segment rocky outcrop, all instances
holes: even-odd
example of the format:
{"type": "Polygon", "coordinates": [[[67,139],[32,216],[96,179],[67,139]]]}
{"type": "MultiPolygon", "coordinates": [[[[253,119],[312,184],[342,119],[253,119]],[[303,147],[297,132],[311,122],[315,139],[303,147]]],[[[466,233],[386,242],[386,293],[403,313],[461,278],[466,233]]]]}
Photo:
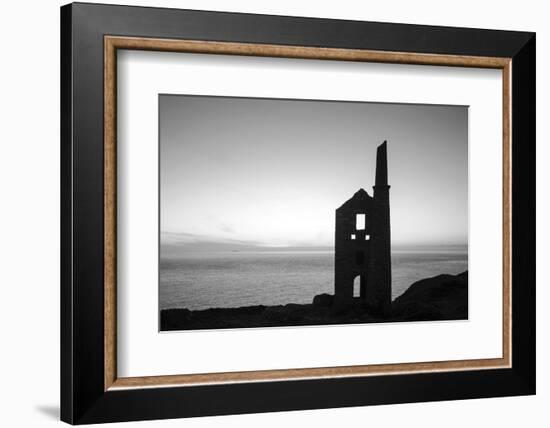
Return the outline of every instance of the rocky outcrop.
{"type": "Polygon", "coordinates": [[[410,286],[407,290],[392,303],[392,316],[400,320],[409,321],[445,320],[462,319],[467,319],[468,315],[468,271],[458,275],[441,275],[431,278],[419,281],[410,286]]]}
{"type": "Polygon", "coordinates": [[[260,327],[317,325],[366,323],[383,322],[424,321],[467,319],[468,313],[468,274],[465,272],[458,275],[441,275],[416,282],[392,303],[392,312],[390,316],[383,317],[375,315],[359,298],[343,302],[328,294],[321,294],[314,297],[312,304],[293,304],[270,306],[259,305],[235,308],[216,308],[194,311],[186,309],[167,309],[161,311],[161,331],[174,330],[205,329],[260,327]]]}

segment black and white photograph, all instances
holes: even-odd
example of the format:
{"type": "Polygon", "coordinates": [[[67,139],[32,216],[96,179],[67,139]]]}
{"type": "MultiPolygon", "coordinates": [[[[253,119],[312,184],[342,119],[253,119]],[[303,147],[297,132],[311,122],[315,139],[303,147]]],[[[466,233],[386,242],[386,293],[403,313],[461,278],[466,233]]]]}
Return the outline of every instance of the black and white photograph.
{"type": "Polygon", "coordinates": [[[160,94],[159,99],[159,211],[160,224],[159,303],[160,331],[454,320],[468,320],[468,105],[433,105],[160,94]]]}

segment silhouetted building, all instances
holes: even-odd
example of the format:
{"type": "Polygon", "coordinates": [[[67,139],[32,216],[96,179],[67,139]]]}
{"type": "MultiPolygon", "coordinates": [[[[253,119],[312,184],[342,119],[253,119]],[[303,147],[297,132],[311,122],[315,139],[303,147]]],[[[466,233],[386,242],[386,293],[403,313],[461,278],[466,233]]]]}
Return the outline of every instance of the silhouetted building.
{"type": "Polygon", "coordinates": [[[375,184],[373,188],[373,198],[362,187],[352,197],[336,210],[335,245],[335,298],[340,301],[347,301],[359,296],[374,311],[381,314],[389,314],[391,310],[391,266],[389,190],[387,168],[387,144],[385,140],[377,149],[376,172],[375,184]]]}

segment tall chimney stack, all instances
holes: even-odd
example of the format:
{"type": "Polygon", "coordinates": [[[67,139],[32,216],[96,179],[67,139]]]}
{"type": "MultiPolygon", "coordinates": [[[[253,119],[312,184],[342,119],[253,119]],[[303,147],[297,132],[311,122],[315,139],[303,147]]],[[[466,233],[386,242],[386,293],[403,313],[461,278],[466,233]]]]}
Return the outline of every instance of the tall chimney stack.
{"type": "Polygon", "coordinates": [[[387,316],[391,314],[391,293],[392,285],[391,262],[390,206],[389,199],[389,193],[387,161],[387,141],[384,141],[377,149],[376,172],[375,182],[373,195],[374,203],[373,221],[374,231],[371,243],[371,254],[370,261],[371,265],[369,283],[367,286],[367,300],[371,305],[371,309],[383,316],[387,316]]]}

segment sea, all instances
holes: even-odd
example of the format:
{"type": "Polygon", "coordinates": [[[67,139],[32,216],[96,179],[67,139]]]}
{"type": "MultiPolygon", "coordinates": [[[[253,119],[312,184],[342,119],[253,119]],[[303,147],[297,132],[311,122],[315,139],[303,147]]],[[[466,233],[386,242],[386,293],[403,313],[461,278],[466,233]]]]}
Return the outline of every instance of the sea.
{"type": "MultiPolygon", "coordinates": [[[[176,308],[186,308],[192,310],[260,305],[282,305],[290,303],[306,304],[311,303],[315,295],[323,293],[334,294],[334,252],[330,250],[278,250],[274,251],[227,251],[187,253],[160,257],[159,309],[176,308]]],[[[392,251],[392,298],[395,299],[416,281],[442,274],[457,274],[467,270],[468,256],[465,248],[440,248],[407,249],[392,251]]]]}

